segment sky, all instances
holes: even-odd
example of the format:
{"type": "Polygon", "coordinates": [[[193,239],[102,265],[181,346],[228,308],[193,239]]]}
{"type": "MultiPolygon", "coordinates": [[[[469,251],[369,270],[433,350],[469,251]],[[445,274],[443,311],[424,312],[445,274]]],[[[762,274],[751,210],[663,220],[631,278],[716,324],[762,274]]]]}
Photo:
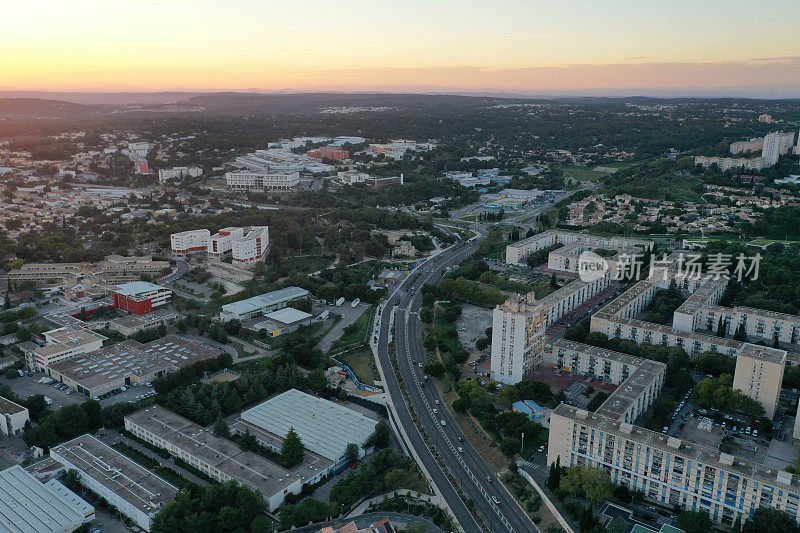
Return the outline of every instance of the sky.
{"type": "Polygon", "coordinates": [[[405,0],[401,1],[311,0],[139,0],[130,3],[117,0],[41,0],[5,3],[0,34],[0,90],[89,91],[216,90],[363,90],[543,92],[682,90],[689,92],[762,90],[800,97],[800,2],[796,0],[546,0],[405,0]]]}

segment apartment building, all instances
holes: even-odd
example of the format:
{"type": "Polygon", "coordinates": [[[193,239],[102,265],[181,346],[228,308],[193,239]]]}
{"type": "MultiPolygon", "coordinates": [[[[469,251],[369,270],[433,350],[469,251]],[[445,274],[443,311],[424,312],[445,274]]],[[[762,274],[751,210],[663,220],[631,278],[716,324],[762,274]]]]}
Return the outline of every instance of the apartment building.
{"type": "Polygon", "coordinates": [[[170,237],[171,250],[174,257],[181,259],[186,258],[189,254],[200,253],[206,253],[211,232],[207,229],[198,229],[172,234],[170,237]]]}
{"type": "Polygon", "coordinates": [[[800,481],[790,473],[737,457],[706,446],[672,437],[596,413],[591,412],[561,403],[551,414],[547,462],[552,465],[558,457],[561,466],[568,467],[577,465],[602,469],[608,472],[613,482],[644,493],[648,499],[670,506],[678,506],[686,510],[707,513],[712,520],[730,527],[739,516],[743,521],[758,507],[771,507],[785,512],[797,521],[800,504],[800,481]]]}
{"type": "Polygon", "coordinates": [[[284,190],[294,188],[299,185],[300,177],[300,173],[296,171],[292,172],[269,172],[247,170],[227,172],[225,175],[227,185],[230,190],[284,190]]]}
{"type": "Polygon", "coordinates": [[[18,288],[22,282],[31,281],[38,286],[46,286],[55,285],[74,286],[82,279],[95,284],[102,283],[116,283],[139,280],[142,274],[157,275],[171,266],[168,261],[154,261],[150,256],[134,257],[124,257],[116,255],[112,255],[97,263],[28,263],[23,265],[18,269],[10,270],[6,275],[8,286],[14,289],[18,288]]]}
{"type": "Polygon", "coordinates": [[[269,242],[269,228],[266,226],[255,226],[250,228],[239,238],[234,239],[231,244],[231,248],[232,264],[242,267],[247,267],[265,259],[268,250],[269,242]]]}
{"type": "Polygon", "coordinates": [[[560,339],[554,343],[546,358],[546,362],[555,368],[574,374],[589,376],[599,381],[607,382],[618,386],[598,409],[596,413],[614,420],[633,423],[655,402],[663,386],[666,372],[666,364],[584,344],[560,339]]]}
{"type": "Polygon", "coordinates": [[[576,280],[537,301],[533,292],[524,295],[513,295],[505,302],[495,307],[493,314],[491,362],[491,371],[492,379],[509,384],[517,383],[529,371],[540,362],[543,351],[545,330],[560,318],[568,314],[588,300],[605,289],[611,283],[611,273],[607,272],[603,277],[589,282],[576,280]]]}
{"type": "Polygon", "coordinates": [[[652,250],[653,242],[648,240],[617,236],[599,236],[563,230],[549,230],[506,246],[506,263],[525,265],[525,259],[534,252],[559,244],[564,245],[576,244],[578,243],[597,248],[611,249],[618,248],[637,248],[645,252],[652,250]]]}
{"type": "Polygon", "coordinates": [[[786,351],[693,331],[696,320],[695,308],[704,306],[704,302],[718,302],[726,283],[725,279],[698,278],[676,275],[674,263],[660,273],[663,277],[656,276],[639,282],[591,317],[590,331],[605,333],[608,337],[631,340],[638,344],[645,343],[658,344],[683,348],[692,358],[706,351],[713,351],[737,358],[738,375],[734,375],[733,387],[760,403],[765,410],[765,416],[773,418],[776,410],[786,361],[786,351]],[[684,305],[676,311],[672,326],[649,323],[636,318],[648,305],[658,290],[669,286],[671,279],[677,280],[678,286],[693,293],[684,305]]]}

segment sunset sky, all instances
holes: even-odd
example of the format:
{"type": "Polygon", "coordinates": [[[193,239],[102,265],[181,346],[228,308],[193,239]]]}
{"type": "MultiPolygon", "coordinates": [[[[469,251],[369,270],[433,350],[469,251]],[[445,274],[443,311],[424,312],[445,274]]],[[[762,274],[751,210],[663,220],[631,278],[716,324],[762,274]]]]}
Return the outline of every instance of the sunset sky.
{"type": "Polygon", "coordinates": [[[629,88],[683,88],[783,87],[800,95],[800,1],[794,0],[657,0],[497,0],[493,2],[469,0],[337,1],[213,0],[139,0],[131,3],[112,0],[42,0],[4,3],[0,36],[0,90],[273,90],[277,89],[390,90],[565,90],[629,88]]]}

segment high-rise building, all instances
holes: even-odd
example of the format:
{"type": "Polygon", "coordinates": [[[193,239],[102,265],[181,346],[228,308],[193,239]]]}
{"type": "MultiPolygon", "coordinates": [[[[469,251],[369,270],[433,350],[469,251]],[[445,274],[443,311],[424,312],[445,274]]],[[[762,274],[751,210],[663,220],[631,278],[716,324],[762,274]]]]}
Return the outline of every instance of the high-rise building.
{"type": "Polygon", "coordinates": [[[264,259],[268,250],[269,238],[269,228],[266,226],[253,226],[242,236],[233,240],[232,245],[232,260],[233,264],[241,266],[253,264],[264,259]]]}
{"type": "Polygon", "coordinates": [[[181,258],[193,253],[205,253],[207,250],[210,233],[208,229],[198,229],[172,234],[170,238],[171,244],[171,250],[174,257],[181,258]]]}

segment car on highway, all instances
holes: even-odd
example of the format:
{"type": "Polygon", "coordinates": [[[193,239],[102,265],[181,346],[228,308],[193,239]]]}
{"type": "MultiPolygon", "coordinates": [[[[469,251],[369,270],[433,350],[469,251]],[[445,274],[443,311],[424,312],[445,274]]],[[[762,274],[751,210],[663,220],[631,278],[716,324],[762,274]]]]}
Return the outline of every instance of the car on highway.
{"type": "Polygon", "coordinates": [[[497,505],[501,504],[500,503],[500,501],[498,497],[496,496],[492,496],[492,501],[497,505]]]}
{"type": "Polygon", "coordinates": [[[418,366],[419,368],[423,368],[423,366],[422,362],[418,362],[418,366]]]}
{"type": "Polygon", "coordinates": [[[486,478],[488,483],[492,483],[493,482],[491,476],[487,475],[486,478]]]}
{"type": "Polygon", "coordinates": [[[460,453],[464,453],[464,451],[462,447],[457,447],[458,452],[460,453]]]}
{"type": "Polygon", "coordinates": [[[434,402],[436,405],[440,405],[440,401],[437,399],[435,399],[434,402]]]}
{"type": "Polygon", "coordinates": [[[438,413],[438,409],[434,408],[433,410],[434,414],[438,413]]]}
{"type": "Polygon", "coordinates": [[[463,442],[464,441],[462,436],[460,435],[458,435],[457,438],[459,442],[463,442]]]}
{"type": "Polygon", "coordinates": [[[441,421],[440,419],[440,422],[442,426],[446,426],[446,422],[443,418],[441,421]]]}

